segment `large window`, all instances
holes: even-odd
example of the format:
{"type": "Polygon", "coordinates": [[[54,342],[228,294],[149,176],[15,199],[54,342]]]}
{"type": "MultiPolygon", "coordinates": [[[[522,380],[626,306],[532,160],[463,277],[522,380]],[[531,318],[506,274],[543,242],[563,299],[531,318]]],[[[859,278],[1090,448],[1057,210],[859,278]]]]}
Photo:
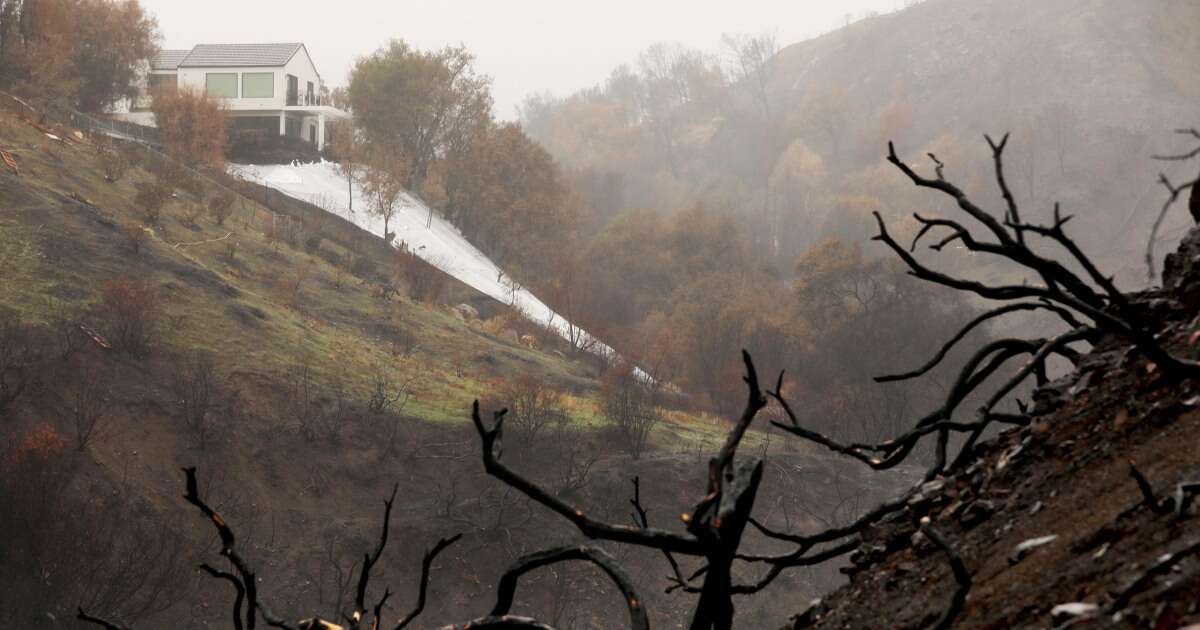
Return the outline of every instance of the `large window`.
{"type": "Polygon", "coordinates": [[[238,98],[238,73],[206,73],[206,92],[209,97],[216,98],[238,98]]]}
{"type": "Polygon", "coordinates": [[[151,74],[148,78],[148,88],[151,93],[169,92],[174,92],[177,88],[177,75],[173,74],[151,74]]]}
{"type": "Polygon", "coordinates": [[[242,98],[274,98],[274,73],[267,72],[265,73],[242,73],[242,98]]]}

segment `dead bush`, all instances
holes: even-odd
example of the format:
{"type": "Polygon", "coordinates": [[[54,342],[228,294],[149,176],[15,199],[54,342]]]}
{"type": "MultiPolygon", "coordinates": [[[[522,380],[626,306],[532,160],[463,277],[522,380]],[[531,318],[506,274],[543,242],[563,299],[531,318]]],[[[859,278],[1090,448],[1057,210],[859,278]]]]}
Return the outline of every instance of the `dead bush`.
{"type": "Polygon", "coordinates": [[[230,191],[221,191],[208,199],[208,211],[210,216],[216,225],[222,226],[232,213],[235,196],[230,191]]]}
{"type": "Polygon", "coordinates": [[[520,373],[501,383],[495,389],[495,394],[510,410],[505,424],[512,429],[515,443],[533,445],[541,432],[551,426],[565,423],[566,417],[564,395],[543,377],[528,373],[520,373]]]}
{"type": "Polygon", "coordinates": [[[547,469],[551,477],[550,481],[556,495],[562,495],[576,492],[584,488],[590,482],[592,469],[601,456],[601,450],[589,442],[587,433],[579,427],[574,426],[564,417],[563,421],[553,424],[548,429],[543,449],[550,459],[547,469]]]}
{"type": "Polygon", "coordinates": [[[147,280],[118,279],[107,282],[102,289],[100,307],[106,322],[109,340],[117,349],[137,357],[143,357],[149,354],[151,344],[161,312],[159,293],[156,287],[147,280]]]}
{"type": "Polygon", "coordinates": [[[376,371],[372,390],[367,402],[367,409],[372,414],[397,413],[401,412],[407,403],[410,393],[411,380],[393,378],[385,368],[380,367],[376,371]]]}
{"type": "Polygon", "coordinates": [[[0,316],[0,420],[7,419],[18,399],[27,391],[33,380],[33,367],[39,355],[30,339],[28,328],[16,316],[0,316]]]}
{"type": "Polygon", "coordinates": [[[376,273],[376,264],[374,259],[368,254],[352,254],[350,264],[349,271],[355,276],[361,279],[366,280],[371,279],[376,273]]]}
{"type": "Polygon", "coordinates": [[[78,451],[83,452],[92,441],[101,437],[104,433],[103,421],[111,407],[111,388],[105,380],[105,374],[85,369],[74,369],[64,393],[62,415],[68,419],[75,433],[75,445],[78,451]]]}
{"type": "Polygon", "coordinates": [[[140,256],[148,240],[149,235],[144,226],[135,222],[123,222],[120,226],[119,230],[125,240],[126,245],[131,253],[135,256],[140,256]]]}
{"type": "Polygon", "coordinates": [[[86,342],[86,336],[80,329],[81,312],[76,308],[63,301],[48,296],[45,308],[48,318],[54,346],[59,360],[66,361],[86,342]]]}
{"type": "Polygon", "coordinates": [[[161,92],[156,95],[151,106],[167,152],[174,157],[196,167],[205,166],[220,170],[224,165],[225,151],[227,141],[228,113],[220,102],[209,97],[201,91],[182,89],[161,92]]]}
{"type": "Polygon", "coordinates": [[[315,435],[325,440],[327,444],[334,446],[339,445],[343,433],[357,415],[358,410],[348,395],[344,385],[341,380],[335,379],[329,390],[328,401],[315,417],[316,422],[315,435]]]}
{"type": "Polygon", "coordinates": [[[157,181],[172,191],[181,190],[199,200],[203,195],[203,184],[197,173],[176,160],[164,159],[157,163],[153,171],[157,181]]]}
{"type": "Polygon", "coordinates": [[[601,412],[611,425],[615,427],[621,439],[623,447],[634,459],[638,459],[646,447],[650,434],[661,419],[661,415],[655,404],[652,393],[634,367],[626,363],[619,363],[602,377],[600,392],[601,412]]]}
{"type": "Polygon", "coordinates": [[[139,186],[134,201],[137,207],[141,212],[145,222],[151,225],[157,225],[161,218],[162,211],[173,195],[172,187],[157,181],[153,183],[144,183],[139,186]]]}
{"type": "Polygon", "coordinates": [[[428,303],[437,303],[441,298],[447,286],[447,277],[445,273],[402,246],[394,254],[397,279],[405,284],[408,288],[409,297],[414,301],[428,303]]]}
{"type": "Polygon", "coordinates": [[[403,422],[403,412],[411,398],[412,380],[407,370],[403,369],[395,377],[384,368],[380,367],[376,373],[372,390],[366,405],[369,418],[375,429],[381,432],[386,442],[386,452],[392,454],[396,453],[403,422]]]}
{"type": "Polygon", "coordinates": [[[217,372],[212,357],[206,353],[196,352],[186,358],[175,367],[172,391],[176,402],[174,415],[187,430],[197,448],[203,450],[209,447],[219,435],[222,425],[232,420],[239,411],[240,399],[236,391],[222,382],[217,372]]]}
{"type": "Polygon", "coordinates": [[[164,527],[147,504],[103,484],[101,480],[79,476],[79,464],[85,460],[72,454],[63,435],[43,424],[14,439],[14,448],[0,458],[0,531],[4,532],[5,544],[0,553],[0,583],[5,584],[5,602],[21,602],[22,606],[0,606],[0,625],[12,628],[41,627],[32,615],[45,619],[72,617],[78,604],[92,611],[134,622],[166,609],[180,599],[191,584],[191,557],[176,527],[164,527]]]}
{"type": "Polygon", "coordinates": [[[290,420],[296,423],[297,429],[301,436],[310,441],[315,440],[318,436],[318,416],[320,412],[319,393],[309,365],[304,363],[290,375],[285,394],[284,416],[281,420],[281,424],[285,424],[290,420]]]}
{"type": "Polygon", "coordinates": [[[197,222],[205,212],[205,206],[200,203],[189,203],[185,205],[183,220],[184,225],[192,228],[197,227],[197,222]]]}
{"type": "Polygon", "coordinates": [[[115,183],[121,181],[124,177],[129,167],[128,159],[124,153],[114,148],[109,147],[98,150],[97,155],[97,160],[101,167],[105,175],[106,182],[111,183],[115,183]]]}

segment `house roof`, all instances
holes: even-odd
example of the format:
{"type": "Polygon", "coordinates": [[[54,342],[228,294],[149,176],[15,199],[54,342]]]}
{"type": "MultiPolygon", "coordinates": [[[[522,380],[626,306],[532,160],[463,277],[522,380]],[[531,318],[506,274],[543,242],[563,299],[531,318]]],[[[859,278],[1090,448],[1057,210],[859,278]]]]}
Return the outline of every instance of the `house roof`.
{"type": "Polygon", "coordinates": [[[153,65],[153,70],[176,70],[180,64],[191,52],[191,50],[161,50],[155,59],[153,65]]]}
{"type": "Polygon", "coordinates": [[[300,43],[276,43],[274,44],[201,44],[194,47],[176,66],[180,67],[267,67],[284,66],[304,45],[300,43]]]}

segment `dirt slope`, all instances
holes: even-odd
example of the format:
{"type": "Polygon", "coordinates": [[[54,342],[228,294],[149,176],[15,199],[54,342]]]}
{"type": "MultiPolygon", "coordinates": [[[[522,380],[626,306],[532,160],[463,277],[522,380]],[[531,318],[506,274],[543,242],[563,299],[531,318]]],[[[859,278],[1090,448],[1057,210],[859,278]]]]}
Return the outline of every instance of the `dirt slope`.
{"type": "MultiPolygon", "coordinates": [[[[1082,362],[1079,371],[1044,388],[1034,397],[1045,411],[1028,427],[1010,430],[982,447],[983,456],[964,473],[929,483],[911,494],[908,507],[867,533],[862,548],[852,557],[851,582],[791,621],[787,628],[922,628],[937,622],[956,587],[946,555],[916,529],[925,516],[962,557],[973,582],[962,614],[953,626],[959,628],[1053,627],[1068,621],[1075,627],[1146,627],[1168,630],[1200,622],[1200,556],[1190,555],[1134,592],[1128,606],[1107,611],[1122,592],[1164,556],[1200,544],[1200,522],[1195,505],[1181,515],[1156,513],[1148,505],[1131,475],[1131,460],[1148,480],[1159,502],[1172,495],[1180,482],[1200,480],[1200,383],[1169,378],[1119,339],[1106,339],[1082,362]],[[1095,604],[1100,610],[1093,616],[1051,615],[1056,606],[1070,603],[1095,604]],[[1025,541],[1052,536],[1053,540],[1020,554],[1016,548],[1025,541]]],[[[1200,230],[1193,230],[1169,263],[1164,290],[1134,296],[1145,320],[1158,323],[1161,336],[1177,356],[1195,359],[1200,355],[1200,230]]]]}

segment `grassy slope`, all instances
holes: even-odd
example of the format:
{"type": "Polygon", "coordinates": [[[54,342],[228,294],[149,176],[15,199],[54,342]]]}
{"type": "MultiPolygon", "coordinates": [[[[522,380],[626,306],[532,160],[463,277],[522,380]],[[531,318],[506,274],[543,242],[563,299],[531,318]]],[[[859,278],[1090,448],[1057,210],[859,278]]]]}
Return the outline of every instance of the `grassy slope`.
{"type": "MultiPolygon", "coordinates": [[[[227,517],[252,534],[251,555],[273,579],[264,586],[279,610],[308,611],[314,596],[320,542],[335,536],[339,553],[352,558],[376,535],[378,502],[398,479],[405,508],[393,524],[405,544],[390,550],[380,579],[396,589],[410,587],[423,545],[464,525],[464,518],[434,512],[454,492],[467,515],[502,489],[479,475],[474,436],[464,415],[472,399],[487,391],[492,380],[520,371],[539,371],[568,392],[573,418],[595,430],[602,429],[594,398],[593,367],[509,343],[434,307],[374,297],[371,288],[318,256],[267,241],[262,232],[266,209],[239,198],[235,215],[219,227],[206,215],[189,227],[183,218],[186,195],[170,205],[139,256],[133,254],[120,227],[140,220],[132,205],[136,184],[152,177],[136,167],[119,183],[105,183],[90,144],[58,144],[14,115],[0,111],[0,146],[17,156],[22,176],[0,169],[0,308],[35,323],[49,323],[62,312],[104,330],[96,309],[103,283],[116,278],[146,278],[161,290],[165,312],[151,356],[139,360],[88,346],[80,355],[81,369],[111,376],[114,402],[105,437],[89,446],[84,474],[144,497],[167,522],[184,523],[199,544],[211,538],[179,500],[179,465],[199,465],[227,517]],[[376,428],[352,424],[339,444],[308,444],[292,432],[272,432],[271,426],[286,420],[287,382],[306,364],[322,388],[340,381],[352,399],[363,400],[378,369],[413,378],[414,399],[405,410],[401,456],[386,455],[376,428]],[[198,451],[172,416],[171,378],[179,359],[195,350],[211,352],[221,375],[240,391],[245,404],[239,419],[226,425],[216,446],[198,451]],[[415,332],[420,347],[405,360],[393,356],[391,340],[401,329],[415,332]],[[307,270],[297,298],[283,286],[300,269],[307,270]],[[237,242],[235,263],[224,256],[229,242],[237,242]]],[[[712,419],[672,411],[652,442],[655,453],[637,464],[613,455],[605,435],[592,430],[591,447],[608,453],[598,465],[599,480],[581,501],[600,500],[622,522],[629,477],[640,472],[665,515],[687,508],[702,485],[700,457],[720,444],[724,426],[712,419]]],[[[519,524],[478,525],[446,570],[457,586],[431,601],[431,618],[450,610],[454,618],[478,614],[478,594],[487,592],[512,550],[573,534],[559,522],[535,510],[519,524]],[[496,526],[509,533],[508,546],[496,546],[489,537],[496,526]],[[486,570],[466,564],[468,555],[486,570]]],[[[25,399],[11,428],[11,436],[40,421],[66,428],[58,381],[48,374],[45,389],[25,399]]],[[[839,492],[854,481],[826,463],[816,463],[818,476],[834,474],[839,492]]],[[[688,608],[690,600],[678,596],[657,602],[661,615],[688,608]]],[[[815,502],[832,501],[829,488],[815,484],[799,492],[815,502]]],[[[192,610],[191,624],[219,623],[223,616],[192,610]]],[[[195,598],[221,598],[219,588],[202,584],[195,598]]],[[[659,557],[646,556],[652,580],[660,577],[659,557]]],[[[763,449],[764,435],[751,433],[746,448],[763,449]]],[[[349,244],[326,242],[325,247],[343,253],[349,244]]],[[[793,450],[783,457],[804,459],[806,450],[793,450]]],[[[185,614],[187,606],[176,606],[168,615],[185,614]]],[[[764,491],[764,505],[778,496],[764,491]]]]}

